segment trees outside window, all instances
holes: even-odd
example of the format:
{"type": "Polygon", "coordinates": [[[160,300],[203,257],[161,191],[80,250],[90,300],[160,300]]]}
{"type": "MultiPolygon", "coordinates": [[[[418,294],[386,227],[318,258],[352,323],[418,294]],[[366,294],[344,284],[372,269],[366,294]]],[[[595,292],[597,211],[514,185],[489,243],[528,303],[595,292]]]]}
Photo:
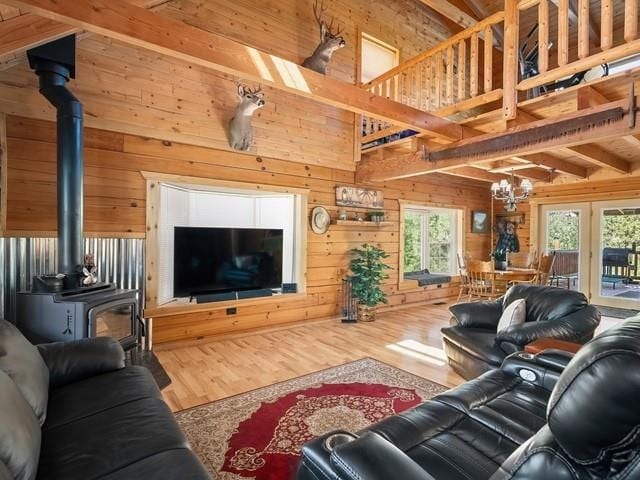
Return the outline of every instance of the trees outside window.
{"type": "Polygon", "coordinates": [[[459,248],[459,237],[458,233],[461,216],[461,210],[447,209],[406,208],[404,216],[404,272],[408,273],[428,269],[430,273],[455,274],[456,267],[455,256],[459,248]]]}

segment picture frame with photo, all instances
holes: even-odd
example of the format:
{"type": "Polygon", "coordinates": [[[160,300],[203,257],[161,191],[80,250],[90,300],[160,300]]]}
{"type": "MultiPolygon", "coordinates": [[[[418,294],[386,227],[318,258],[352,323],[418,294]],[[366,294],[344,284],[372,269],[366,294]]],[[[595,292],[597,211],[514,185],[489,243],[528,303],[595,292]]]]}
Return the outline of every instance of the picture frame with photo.
{"type": "Polygon", "coordinates": [[[472,211],[471,233],[488,233],[489,229],[490,217],[487,211],[479,210],[481,211],[472,211]]]}

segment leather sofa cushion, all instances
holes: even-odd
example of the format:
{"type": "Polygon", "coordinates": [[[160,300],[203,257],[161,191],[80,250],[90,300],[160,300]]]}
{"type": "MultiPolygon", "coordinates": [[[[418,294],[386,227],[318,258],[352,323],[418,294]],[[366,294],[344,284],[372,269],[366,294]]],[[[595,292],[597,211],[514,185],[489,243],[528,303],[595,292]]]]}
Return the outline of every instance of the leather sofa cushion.
{"type": "Polygon", "coordinates": [[[574,312],[585,308],[588,304],[587,298],[580,292],[553,287],[541,286],[533,286],[525,284],[516,284],[507,291],[503,298],[503,307],[507,306],[517,299],[526,299],[526,322],[554,320],[564,317],[574,312]]]}
{"type": "Polygon", "coordinates": [[[146,458],[140,461],[100,478],[100,480],[126,480],[139,479],[143,480],[164,479],[199,480],[209,480],[211,477],[202,464],[191,450],[180,448],[182,449],[167,450],[146,458]]]}
{"type": "Polygon", "coordinates": [[[172,414],[160,397],[149,372],[140,366],[126,368],[73,383],[53,390],[51,395],[49,416],[43,428],[38,480],[63,479],[68,480],[98,478],[173,478],[167,475],[150,476],[144,466],[160,469],[163,462],[173,458],[183,458],[185,471],[198,471],[198,467],[190,464],[196,460],[191,453],[182,453],[188,450],[188,445],[172,414]],[[136,472],[146,472],[138,477],[136,472]]]}
{"type": "Polygon", "coordinates": [[[1,460],[0,462],[0,480],[14,480],[13,477],[6,466],[1,460]]]}
{"type": "Polygon", "coordinates": [[[485,480],[490,477],[518,446],[545,425],[545,410],[549,392],[541,388],[533,386],[499,370],[495,370],[484,375],[415,408],[384,420],[368,428],[382,436],[402,450],[434,478],[452,480],[485,480]]]}
{"type": "Polygon", "coordinates": [[[82,381],[68,384],[62,387],[51,389],[49,399],[49,411],[47,420],[43,427],[45,431],[120,405],[144,398],[162,398],[153,378],[145,368],[140,366],[132,366],[108,373],[91,377],[82,381]]]}
{"type": "Polygon", "coordinates": [[[584,465],[596,464],[613,477],[615,472],[622,468],[623,459],[627,461],[638,455],[640,428],[640,412],[638,396],[640,383],[640,315],[604,332],[578,351],[560,377],[551,397],[548,408],[548,425],[559,445],[575,461],[584,465]]]}
{"type": "Polygon", "coordinates": [[[44,423],[46,417],[49,382],[49,371],[37,348],[28,341],[13,324],[5,320],[0,319],[0,368],[10,376],[34,412],[40,424],[44,423]]]}
{"type": "Polygon", "coordinates": [[[506,355],[504,351],[497,346],[495,342],[496,332],[489,330],[477,328],[468,328],[456,326],[442,329],[442,336],[449,342],[471,355],[497,367],[501,364],[506,355]]]}
{"type": "Polygon", "coordinates": [[[39,423],[31,407],[26,401],[14,382],[8,374],[0,369],[0,462],[5,465],[11,476],[14,480],[33,480],[36,476],[40,448],[41,432],[39,423]]]}

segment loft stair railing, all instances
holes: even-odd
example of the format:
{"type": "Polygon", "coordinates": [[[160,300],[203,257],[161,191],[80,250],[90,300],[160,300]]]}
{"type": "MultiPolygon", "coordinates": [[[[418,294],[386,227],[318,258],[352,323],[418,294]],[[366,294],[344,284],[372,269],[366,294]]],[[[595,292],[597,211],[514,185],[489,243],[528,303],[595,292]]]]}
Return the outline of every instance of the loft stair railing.
{"type": "MultiPolygon", "coordinates": [[[[502,118],[506,121],[516,118],[518,103],[534,96],[578,85],[571,82],[572,77],[605,63],[610,65],[640,54],[639,22],[639,0],[600,0],[599,12],[594,10],[589,0],[505,0],[505,10],[492,15],[436,46],[405,62],[361,87],[372,93],[418,109],[444,117],[471,110],[482,105],[495,103],[498,111],[502,100],[502,118]],[[494,30],[504,31],[502,52],[493,48],[494,30]],[[531,32],[522,32],[521,19],[536,26],[531,32]],[[536,70],[523,75],[528,60],[533,59],[536,70]]],[[[361,145],[375,145],[375,141],[386,137],[389,144],[402,140],[402,128],[368,116],[363,116],[356,126],[361,145]]]]}
{"type": "MultiPolygon", "coordinates": [[[[494,67],[493,28],[503,23],[504,12],[498,12],[440,44],[414,57],[362,86],[366,90],[376,95],[382,96],[423,111],[448,116],[475,106],[499,100],[502,96],[502,88],[497,88],[494,76],[494,67]]],[[[396,133],[403,129],[365,115],[362,120],[361,129],[362,144],[396,133]]]]}

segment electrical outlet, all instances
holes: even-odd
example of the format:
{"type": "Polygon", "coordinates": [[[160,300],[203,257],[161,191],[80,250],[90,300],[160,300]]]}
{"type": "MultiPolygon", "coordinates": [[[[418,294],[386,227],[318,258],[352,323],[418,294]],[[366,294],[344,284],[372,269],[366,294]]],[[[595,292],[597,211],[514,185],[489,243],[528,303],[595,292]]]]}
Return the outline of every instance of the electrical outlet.
{"type": "Polygon", "coordinates": [[[237,309],[236,307],[226,308],[226,314],[229,315],[235,315],[237,313],[237,309]]]}

